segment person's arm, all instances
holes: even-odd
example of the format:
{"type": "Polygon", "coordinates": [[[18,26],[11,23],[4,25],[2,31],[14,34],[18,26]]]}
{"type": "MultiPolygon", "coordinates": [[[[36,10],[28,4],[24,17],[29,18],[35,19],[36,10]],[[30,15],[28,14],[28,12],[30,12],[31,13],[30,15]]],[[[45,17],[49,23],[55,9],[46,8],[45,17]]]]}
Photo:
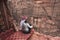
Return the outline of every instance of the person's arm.
{"type": "Polygon", "coordinates": [[[30,28],[33,28],[33,26],[28,24],[27,22],[27,26],[30,28]]]}

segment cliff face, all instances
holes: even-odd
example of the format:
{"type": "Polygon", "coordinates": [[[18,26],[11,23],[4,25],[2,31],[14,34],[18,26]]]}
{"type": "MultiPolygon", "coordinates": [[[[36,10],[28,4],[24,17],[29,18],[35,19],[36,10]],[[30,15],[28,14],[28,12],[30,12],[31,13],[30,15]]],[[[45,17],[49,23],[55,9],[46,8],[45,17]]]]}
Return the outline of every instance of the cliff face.
{"type": "Polygon", "coordinates": [[[30,20],[29,21],[33,24],[34,28],[34,30],[35,28],[37,32],[38,31],[40,33],[48,34],[49,35],[56,36],[60,36],[60,32],[59,33],[60,29],[60,0],[11,0],[7,2],[9,8],[12,15],[15,20],[19,23],[20,21],[21,16],[24,15],[28,16],[30,20]],[[59,35],[58,35],[58,34],[59,34],[59,35]]]}

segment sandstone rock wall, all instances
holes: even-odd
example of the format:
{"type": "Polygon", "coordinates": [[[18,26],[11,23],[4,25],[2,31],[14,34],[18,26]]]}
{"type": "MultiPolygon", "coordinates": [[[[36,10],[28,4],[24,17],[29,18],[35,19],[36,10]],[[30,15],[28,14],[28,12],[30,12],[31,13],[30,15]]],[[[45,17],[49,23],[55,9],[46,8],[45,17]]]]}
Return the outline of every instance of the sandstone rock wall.
{"type": "Polygon", "coordinates": [[[59,26],[60,22],[60,0],[37,0],[39,1],[35,0],[9,0],[7,3],[11,13],[12,13],[12,15],[17,22],[19,22],[21,16],[24,15],[25,15],[31,18],[30,21],[33,25],[35,27],[37,27],[37,31],[40,32],[44,33],[45,34],[49,34],[56,35],[55,33],[57,33],[58,34],[60,30],[60,24],[59,26]],[[52,34],[52,33],[53,33],[54,34],[52,34]]]}

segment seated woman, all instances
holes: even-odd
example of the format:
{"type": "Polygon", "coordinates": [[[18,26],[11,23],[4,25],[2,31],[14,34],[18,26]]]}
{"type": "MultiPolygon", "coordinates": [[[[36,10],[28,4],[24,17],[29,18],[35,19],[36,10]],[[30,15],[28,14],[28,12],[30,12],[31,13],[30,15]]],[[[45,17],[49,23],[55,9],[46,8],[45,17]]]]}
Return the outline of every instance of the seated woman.
{"type": "Polygon", "coordinates": [[[27,21],[27,17],[23,17],[20,23],[20,29],[22,32],[27,34],[30,33],[30,32],[32,28],[31,23],[30,25],[27,21]]]}
{"type": "Polygon", "coordinates": [[[32,28],[31,24],[30,24],[26,21],[23,23],[22,32],[28,34],[26,33],[30,33],[32,28]]]}

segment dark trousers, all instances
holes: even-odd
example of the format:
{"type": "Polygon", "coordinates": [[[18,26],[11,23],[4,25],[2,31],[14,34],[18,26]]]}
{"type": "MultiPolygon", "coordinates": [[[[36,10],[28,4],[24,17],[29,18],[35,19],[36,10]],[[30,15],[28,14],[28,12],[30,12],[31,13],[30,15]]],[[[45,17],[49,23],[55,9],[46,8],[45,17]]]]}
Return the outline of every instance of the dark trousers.
{"type": "Polygon", "coordinates": [[[31,28],[27,28],[30,30],[28,31],[21,31],[25,34],[29,34],[31,32],[31,28]]]}

